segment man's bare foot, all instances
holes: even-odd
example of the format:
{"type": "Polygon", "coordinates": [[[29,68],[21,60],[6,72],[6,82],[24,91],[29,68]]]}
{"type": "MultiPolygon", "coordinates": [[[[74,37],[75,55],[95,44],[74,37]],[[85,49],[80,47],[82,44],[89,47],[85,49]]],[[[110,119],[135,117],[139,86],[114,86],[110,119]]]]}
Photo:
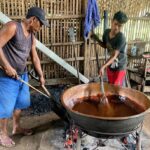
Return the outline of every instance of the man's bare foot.
{"type": "Polygon", "coordinates": [[[0,132],[0,145],[8,148],[16,146],[15,145],[15,143],[7,134],[0,132]]]}
{"type": "Polygon", "coordinates": [[[13,129],[12,134],[14,135],[21,134],[27,136],[34,134],[32,133],[34,132],[30,129],[20,128],[21,127],[13,129]]]}

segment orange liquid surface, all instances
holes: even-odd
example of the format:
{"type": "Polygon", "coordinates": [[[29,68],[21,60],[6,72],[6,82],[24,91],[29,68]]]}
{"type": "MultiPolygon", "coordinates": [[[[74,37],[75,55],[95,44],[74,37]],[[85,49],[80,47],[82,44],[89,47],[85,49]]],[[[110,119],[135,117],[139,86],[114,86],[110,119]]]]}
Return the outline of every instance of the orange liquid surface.
{"type": "Polygon", "coordinates": [[[103,103],[100,102],[101,98],[99,97],[100,98],[94,97],[89,98],[91,99],[85,98],[80,98],[77,103],[73,106],[73,110],[84,114],[97,116],[102,117],[123,117],[135,115],[140,113],[145,110],[142,110],[138,105],[133,103],[129,98],[126,98],[122,100],[120,100],[118,95],[110,95],[112,96],[107,96],[108,102],[103,104],[103,103]]]}

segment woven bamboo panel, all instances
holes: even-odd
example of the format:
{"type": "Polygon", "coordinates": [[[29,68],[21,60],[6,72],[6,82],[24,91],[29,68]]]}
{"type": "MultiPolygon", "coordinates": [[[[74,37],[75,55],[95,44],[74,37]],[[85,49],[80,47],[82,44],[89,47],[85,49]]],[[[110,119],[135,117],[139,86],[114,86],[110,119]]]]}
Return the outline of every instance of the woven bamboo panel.
{"type": "Polygon", "coordinates": [[[109,14],[109,16],[111,16],[112,17],[114,13],[120,10],[124,11],[129,17],[134,17],[145,16],[146,12],[149,12],[150,10],[150,1],[148,0],[98,0],[99,7],[101,11],[101,14],[104,10],[108,10],[109,14]]]}
{"type": "MultiPolygon", "coordinates": [[[[40,6],[44,9],[47,15],[48,21],[49,19],[50,28],[42,28],[38,38],[40,41],[44,43],[57,54],[61,57],[65,59],[68,63],[76,68],[80,68],[80,72],[84,72],[81,70],[83,70],[80,64],[82,64],[79,62],[83,61],[83,57],[82,48],[83,42],[80,42],[81,41],[83,40],[82,35],[82,29],[81,27],[83,23],[81,6],[82,6],[81,0],[71,0],[73,1],[67,0],[50,0],[52,1],[46,0],[41,0],[40,2],[40,6]],[[79,45],[78,43],[76,43],[74,47],[69,40],[68,31],[69,27],[73,27],[76,28],[76,35],[75,37],[77,42],[79,41],[79,45]],[[76,51],[77,63],[75,63],[75,56],[74,51],[76,51]],[[82,60],[79,58],[82,57],[82,60]]],[[[45,66],[46,70],[47,70],[46,75],[47,78],[61,78],[69,76],[73,76],[55,63],[51,62],[50,64],[45,66]],[[53,70],[50,69],[54,68],[53,69],[53,70]]],[[[43,54],[40,58],[45,60],[46,58],[43,54]]]]}
{"type": "MultiPolygon", "coordinates": [[[[136,18],[134,19],[129,19],[127,23],[123,25],[122,31],[124,34],[128,42],[132,41],[137,39],[145,41],[150,41],[150,31],[149,33],[150,25],[149,27],[150,23],[150,18],[148,19],[149,18],[142,19],[144,18],[136,18]]],[[[103,23],[104,25],[103,21],[105,20],[102,20],[100,26],[96,28],[95,32],[101,37],[102,37],[103,33],[103,23]]],[[[108,28],[111,28],[111,20],[109,20],[108,23],[108,28]]]]}
{"type": "Polygon", "coordinates": [[[81,7],[82,5],[81,0],[41,0],[41,6],[46,12],[48,17],[54,15],[60,16],[63,15],[77,15],[81,14],[82,7],[81,7]]]}
{"type": "Polygon", "coordinates": [[[19,18],[25,17],[27,11],[30,7],[35,6],[39,6],[39,2],[36,0],[24,0],[26,1],[22,0],[0,0],[0,11],[1,11],[5,14],[11,17],[12,18],[21,19],[19,18]]]}
{"type": "Polygon", "coordinates": [[[63,46],[63,43],[68,42],[69,42],[69,38],[68,31],[69,27],[71,27],[71,26],[75,28],[77,32],[76,33],[75,37],[76,41],[81,41],[83,39],[81,35],[82,35],[81,26],[83,22],[84,21],[79,18],[74,19],[70,19],[66,18],[68,19],[49,19],[50,28],[47,28],[43,27],[39,34],[39,35],[38,39],[45,44],[52,45],[58,43],[62,43],[63,46]]]}
{"type": "MultiPolygon", "coordinates": [[[[57,54],[65,60],[71,65],[75,67],[76,68],[81,68],[80,71],[80,72],[82,71],[82,67],[79,67],[83,65],[80,65],[80,61],[84,61],[82,60],[84,59],[81,54],[82,46],[84,44],[77,44],[73,46],[71,45],[67,45],[61,46],[63,45],[55,46],[50,46],[50,50],[51,49],[57,54]],[[77,60],[77,65],[75,62],[75,58],[74,51],[76,52],[77,60]]],[[[56,63],[52,62],[51,63],[51,64],[46,66],[47,70],[46,76],[49,78],[50,77],[55,78],[56,76],[61,78],[68,76],[72,76],[69,72],[65,71],[62,67],[57,65],[56,63]],[[52,68],[56,68],[52,70],[50,70],[48,69],[49,67],[52,68]],[[53,72],[53,74],[52,76],[50,72],[53,72]]],[[[48,61],[49,59],[45,57],[41,58],[48,61]]]]}
{"type": "MultiPolygon", "coordinates": [[[[83,48],[82,27],[81,29],[83,22],[82,9],[82,0],[71,0],[73,1],[67,0],[25,0],[27,1],[21,0],[0,0],[0,10],[7,15],[12,19],[23,19],[25,16],[28,9],[29,8],[33,6],[39,6],[45,10],[47,19],[48,19],[50,26],[50,28],[48,28],[42,27],[42,29],[36,36],[38,40],[39,40],[61,57],[63,58],[70,64],[76,68],[81,67],[80,72],[83,72],[83,68],[82,66],[84,58],[83,59],[84,53],[83,51],[82,53],[83,48]],[[69,42],[68,29],[72,26],[77,29],[76,30],[76,42],[74,46],[73,47],[70,41],[69,42]],[[75,62],[75,55],[74,51],[76,52],[77,62],[76,64],[75,62]]],[[[48,79],[53,78],[61,78],[69,76],[73,76],[71,74],[66,71],[61,67],[47,57],[45,55],[38,51],[38,54],[42,64],[42,68],[46,78],[48,79]]],[[[32,67],[30,57],[29,59],[28,65],[29,71],[32,67]]]]}
{"type": "MultiPolygon", "coordinates": [[[[83,35],[83,28],[85,12],[87,0],[0,0],[0,10],[11,18],[16,20],[25,18],[28,8],[34,6],[38,6],[44,9],[46,13],[46,17],[48,20],[51,28],[42,27],[41,31],[36,35],[37,39],[39,40],[57,54],[68,62],[68,63],[76,68],[79,68],[79,71],[84,74],[88,77],[92,77],[97,76],[97,67],[95,59],[95,52],[93,44],[91,40],[87,46],[84,42],[83,35]],[[71,42],[69,41],[68,30],[71,26],[75,27],[77,32],[75,45],[73,47],[71,42]],[[77,59],[77,63],[75,63],[75,52],[77,59]]],[[[130,18],[128,22],[124,26],[122,30],[126,37],[129,43],[137,39],[144,41],[150,41],[150,35],[149,28],[150,20],[147,16],[143,18],[147,12],[150,12],[150,1],[148,0],[97,0],[98,2],[101,14],[101,24],[95,31],[101,39],[103,32],[103,11],[108,9],[109,15],[109,28],[111,24],[111,19],[113,15],[116,11],[121,10],[127,13],[130,18]]],[[[72,75],[65,70],[60,66],[40,52],[38,51],[39,56],[41,61],[43,71],[45,75],[46,79],[62,78],[71,77],[72,75]]],[[[101,66],[104,62],[104,50],[97,45],[97,49],[99,53],[99,59],[101,66]]],[[[150,44],[145,44],[145,51],[150,51],[150,44]]],[[[29,71],[33,66],[31,65],[31,61],[29,58],[28,65],[29,71]]],[[[136,65],[136,60],[132,60],[131,65],[136,65]]],[[[132,42],[129,46],[132,46],[132,42]]]]}

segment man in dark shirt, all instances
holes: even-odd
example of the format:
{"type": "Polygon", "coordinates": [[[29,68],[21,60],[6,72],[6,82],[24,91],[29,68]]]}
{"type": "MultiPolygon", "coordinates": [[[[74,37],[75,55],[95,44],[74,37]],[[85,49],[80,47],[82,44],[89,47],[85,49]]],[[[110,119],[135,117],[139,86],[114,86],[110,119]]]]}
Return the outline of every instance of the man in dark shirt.
{"type": "Polygon", "coordinates": [[[126,39],[124,35],[121,31],[122,26],[126,23],[128,19],[125,13],[124,13],[120,11],[116,13],[115,12],[111,25],[111,29],[106,29],[103,35],[103,41],[99,40],[99,39],[94,33],[92,36],[103,48],[107,48],[108,52],[108,53],[110,57],[105,64],[101,67],[99,72],[100,76],[103,75],[105,68],[107,68],[107,74],[109,83],[117,85],[122,85],[124,78],[125,78],[127,61],[126,48],[126,39]]]}

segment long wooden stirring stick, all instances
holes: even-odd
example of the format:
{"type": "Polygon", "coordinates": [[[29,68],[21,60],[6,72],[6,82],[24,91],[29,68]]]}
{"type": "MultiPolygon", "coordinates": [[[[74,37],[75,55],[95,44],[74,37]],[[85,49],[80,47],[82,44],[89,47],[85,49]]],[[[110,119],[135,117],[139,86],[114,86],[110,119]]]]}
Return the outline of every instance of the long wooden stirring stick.
{"type": "Polygon", "coordinates": [[[46,88],[43,86],[41,87],[46,90],[45,91],[47,94],[47,95],[42,92],[31,85],[25,81],[20,78],[18,78],[19,81],[27,85],[33,89],[38,92],[44,96],[48,98],[50,98],[50,94],[46,88]],[[46,91],[47,91],[48,92],[46,92],[46,91]],[[48,93],[49,93],[49,94],[48,94],[48,93]]]}
{"type": "MultiPolygon", "coordinates": [[[[47,93],[45,94],[31,85],[25,81],[23,80],[18,76],[18,80],[23,83],[30,87],[44,96],[48,98],[52,97],[51,96],[51,95],[44,85],[42,85],[43,90],[47,93]],[[47,94],[47,95],[46,96],[46,94],[47,94]]],[[[1,67],[0,65],[0,69],[5,70],[1,67]]]]}
{"type": "MultiPolygon", "coordinates": [[[[100,102],[106,104],[104,103],[108,103],[108,100],[105,94],[104,85],[103,81],[103,77],[101,76],[99,76],[100,82],[100,90],[102,94],[102,96],[100,100],[100,102]]],[[[100,65],[99,64],[98,57],[98,53],[96,47],[96,41],[94,38],[94,46],[96,57],[97,66],[98,70],[98,75],[99,73],[100,65]]],[[[93,33],[94,33],[94,32],[93,31],[93,33]]]]}
{"type": "Polygon", "coordinates": [[[25,81],[18,77],[18,80],[23,83],[30,87],[44,96],[48,98],[53,100],[55,104],[57,104],[59,107],[61,104],[55,100],[54,96],[50,94],[50,93],[44,85],[42,85],[42,87],[45,92],[44,94],[42,91],[41,91],[37,89],[25,81]],[[45,93],[46,93],[46,94],[45,95],[45,93]]]}
{"type": "Polygon", "coordinates": [[[46,94],[50,97],[52,97],[52,96],[45,86],[43,84],[42,87],[46,94]]]}

